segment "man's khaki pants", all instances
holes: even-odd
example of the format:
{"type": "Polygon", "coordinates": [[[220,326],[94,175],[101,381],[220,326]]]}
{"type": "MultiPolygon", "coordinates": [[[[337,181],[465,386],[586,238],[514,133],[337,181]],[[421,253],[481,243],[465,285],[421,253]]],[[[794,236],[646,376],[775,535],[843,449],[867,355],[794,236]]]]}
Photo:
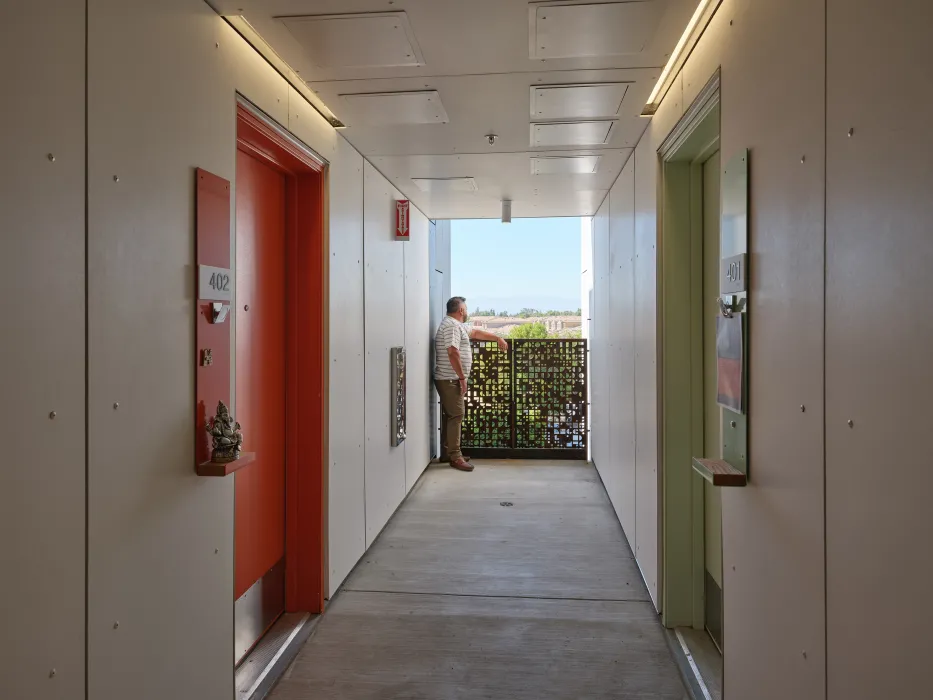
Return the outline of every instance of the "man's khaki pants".
{"type": "Polygon", "coordinates": [[[464,414],[464,398],[461,393],[459,380],[435,380],[435,385],[441,401],[442,410],[441,423],[441,460],[448,459],[452,462],[462,458],[461,445],[461,427],[464,414]]]}

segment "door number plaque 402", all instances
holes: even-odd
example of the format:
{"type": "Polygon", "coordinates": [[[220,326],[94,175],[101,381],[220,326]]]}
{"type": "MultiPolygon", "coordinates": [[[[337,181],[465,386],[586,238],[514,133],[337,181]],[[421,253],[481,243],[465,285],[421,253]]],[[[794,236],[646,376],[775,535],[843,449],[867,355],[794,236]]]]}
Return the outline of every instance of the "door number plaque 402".
{"type": "Polygon", "coordinates": [[[205,265],[199,265],[199,280],[198,299],[209,300],[232,301],[233,277],[230,269],[216,267],[205,265]]]}

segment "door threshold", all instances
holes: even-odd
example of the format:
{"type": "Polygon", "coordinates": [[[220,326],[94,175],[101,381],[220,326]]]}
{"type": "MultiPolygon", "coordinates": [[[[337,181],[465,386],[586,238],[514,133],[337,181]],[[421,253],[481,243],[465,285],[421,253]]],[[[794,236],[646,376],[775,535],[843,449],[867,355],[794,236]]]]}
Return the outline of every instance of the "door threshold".
{"type": "Polygon", "coordinates": [[[709,634],[704,630],[696,630],[689,628],[665,629],[665,635],[675,661],[692,700],[722,700],[722,657],[709,634]]]}
{"type": "Polygon", "coordinates": [[[287,613],[281,616],[243,660],[235,671],[236,700],[263,700],[282,676],[311,634],[321,616],[308,613],[287,613]]]}

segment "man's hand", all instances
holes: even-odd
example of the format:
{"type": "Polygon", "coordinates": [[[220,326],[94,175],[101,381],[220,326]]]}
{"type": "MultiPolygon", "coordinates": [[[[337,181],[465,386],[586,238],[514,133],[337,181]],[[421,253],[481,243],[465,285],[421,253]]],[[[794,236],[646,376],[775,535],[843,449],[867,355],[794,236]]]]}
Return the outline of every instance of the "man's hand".
{"type": "Polygon", "coordinates": [[[467,379],[462,377],[459,381],[461,393],[462,396],[465,396],[467,392],[467,379]]]}
{"type": "Polygon", "coordinates": [[[499,347],[503,352],[507,352],[509,348],[507,341],[503,338],[499,337],[501,338],[497,338],[497,342],[499,347]]]}

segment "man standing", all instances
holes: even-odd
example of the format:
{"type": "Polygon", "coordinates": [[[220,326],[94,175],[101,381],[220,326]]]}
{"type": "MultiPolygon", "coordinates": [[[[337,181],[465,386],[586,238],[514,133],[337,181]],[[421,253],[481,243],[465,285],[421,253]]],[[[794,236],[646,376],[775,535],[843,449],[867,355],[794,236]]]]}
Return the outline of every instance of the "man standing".
{"type": "Polygon", "coordinates": [[[447,314],[438,328],[435,339],[436,366],[435,371],[435,383],[442,405],[441,439],[442,461],[449,460],[451,466],[462,471],[472,471],[473,467],[461,452],[461,426],[464,414],[464,401],[472,360],[471,339],[496,341],[502,351],[508,351],[508,344],[504,339],[486,331],[468,328],[465,324],[468,317],[465,297],[453,297],[447,303],[447,314]]]}

